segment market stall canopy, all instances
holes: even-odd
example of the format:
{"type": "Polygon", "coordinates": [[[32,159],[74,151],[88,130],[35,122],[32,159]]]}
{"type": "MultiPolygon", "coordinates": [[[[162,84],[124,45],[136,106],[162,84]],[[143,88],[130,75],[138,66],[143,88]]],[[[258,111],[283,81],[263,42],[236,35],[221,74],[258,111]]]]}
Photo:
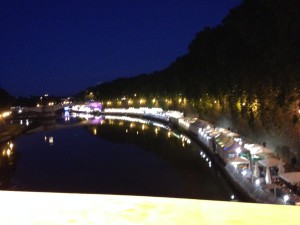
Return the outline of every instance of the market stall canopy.
{"type": "Polygon", "coordinates": [[[230,137],[225,135],[224,133],[220,133],[220,135],[216,136],[215,139],[216,143],[223,148],[224,146],[225,148],[231,146],[234,142],[233,138],[230,137]]]}
{"type": "Polygon", "coordinates": [[[204,127],[208,126],[206,125],[211,125],[207,122],[202,120],[197,119],[193,124],[194,125],[201,128],[204,127]]]}
{"type": "Polygon", "coordinates": [[[214,131],[210,133],[209,134],[210,137],[215,137],[220,134],[218,131],[214,131]]]}
{"type": "Polygon", "coordinates": [[[272,153],[272,150],[264,147],[260,145],[256,144],[245,144],[244,147],[245,149],[249,150],[252,155],[259,154],[268,154],[272,153]]]}
{"type": "Polygon", "coordinates": [[[214,129],[213,128],[209,128],[204,131],[207,135],[208,135],[213,132],[214,132],[214,129]]]}
{"type": "Polygon", "coordinates": [[[233,138],[238,138],[241,136],[238,134],[233,132],[229,132],[228,134],[227,132],[227,135],[233,138]]]}
{"type": "Polygon", "coordinates": [[[241,140],[241,138],[239,134],[233,132],[229,132],[228,134],[227,132],[227,136],[229,136],[233,138],[236,142],[240,142],[241,140]]]}
{"type": "Polygon", "coordinates": [[[227,145],[226,148],[224,145],[224,150],[230,152],[228,151],[232,152],[232,151],[236,152],[237,148],[241,148],[240,147],[239,143],[235,142],[232,138],[231,141],[231,145],[227,145]]]}
{"type": "Polygon", "coordinates": [[[225,149],[223,150],[229,150],[229,146],[230,148],[233,144],[234,146],[235,141],[231,138],[230,138],[226,140],[223,141],[225,142],[217,143],[223,148],[225,149]]]}
{"type": "Polygon", "coordinates": [[[262,160],[259,160],[258,162],[259,164],[264,167],[278,167],[279,163],[279,160],[275,158],[266,158],[262,160]]]}
{"type": "Polygon", "coordinates": [[[229,159],[228,162],[232,164],[249,164],[249,160],[243,157],[234,157],[236,158],[229,159]]]}
{"type": "Polygon", "coordinates": [[[280,177],[287,182],[293,184],[300,183],[300,172],[287,172],[289,173],[285,173],[279,174],[280,177]]]}

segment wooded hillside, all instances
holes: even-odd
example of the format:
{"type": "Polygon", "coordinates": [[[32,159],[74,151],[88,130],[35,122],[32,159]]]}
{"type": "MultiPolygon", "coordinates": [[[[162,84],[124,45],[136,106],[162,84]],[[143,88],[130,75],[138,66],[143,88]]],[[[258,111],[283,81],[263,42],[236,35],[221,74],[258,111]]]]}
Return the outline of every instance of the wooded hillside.
{"type": "Polygon", "coordinates": [[[112,100],[128,99],[136,97],[148,99],[146,105],[159,105],[159,100],[166,99],[169,108],[182,108],[187,110],[191,108],[197,112],[199,117],[210,120],[218,125],[227,126],[259,141],[271,142],[272,147],[277,149],[288,148],[290,152],[299,152],[300,146],[300,100],[299,92],[300,64],[300,0],[244,0],[241,5],[230,11],[221,24],[213,28],[207,27],[198,33],[190,44],[188,54],[179,57],[167,68],[162,71],[158,71],[151,74],[144,74],[131,78],[122,78],[90,88],[84,94],[93,93],[93,97],[101,100],[108,101],[112,104],[112,100]]]}

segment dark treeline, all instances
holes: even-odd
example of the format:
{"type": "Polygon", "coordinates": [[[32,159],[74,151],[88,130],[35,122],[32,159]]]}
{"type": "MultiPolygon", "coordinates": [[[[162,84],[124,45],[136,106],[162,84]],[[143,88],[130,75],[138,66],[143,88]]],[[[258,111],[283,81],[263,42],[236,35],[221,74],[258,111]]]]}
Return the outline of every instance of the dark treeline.
{"type": "Polygon", "coordinates": [[[265,97],[262,89],[271,88],[283,92],[279,97],[280,106],[284,106],[286,98],[285,92],[297,87],[300,68],[299,62],[300,56],[300,2],[296,0],[244,0],[240,6],[230,11],[228,15],[219,26],[212,28],[208,27],[198,33],[190,45],[188,54],[180,57],[165,70],[149,74],[144,74],[131,78],[121,78],[109,83],[102,84],[94,88],[102,98],[109,98],[126,94],[138,93],[147,96],[182,94],[189,98],[199,98],[208,93],[217,97],[234,92],[238,98],[245,91],[250,94],[255,94],[265,97]]]}
{"type": "Polygon", "coordinates": [[[1,88],[0,89],[0,110],[5,109],[11,106],[14,101],[15,101],[15,97],[11,96],[7,91],[1,88]]]}
{"type": "Polygon", "coordinates": [[[103,98],[109,98],[126,94],[138,93],[145,96],[172,95],[180,93],[189,98],[197,99],[207,94],[219,97],[228,94],[234,97],[239,97],[245,92],[265,99],[265,90],[269,88],[278,92],[278,101],[280,108],[286,104],[287,92],[294,88],[298,88],[298,80],[300,68],[299,62],[300,56],[300,2],[296,0],[281,1],[277,0],[244,0],[240,6],[230,11],[228,15],[219,26],[212,28],[208,27],[198,33],[190,45],[188,54],[180,57],[166,69],[152,74],[145,74],[130,78],[121,78],[109,83],[105,83],[93,88],[103,98]]]}
{"type": "Polygon", "coordinates": [[[240,130],[244,129],[247,134],[254,133],[258,130],[274,137],[275,145],[288,141],[294,146],[300,146],[299,141],[292,135],[299,134],[299,106],[300,50],[300,0],[244,0],[239,6],[231,10],[223,20],[221,24],[213,28],[207,27],[198,33],[190,44],[188,53],[180,57],[166,69],[150,74],[144,74],[131,78],[122,78],[90,88],[88,92],[92,91],[98,99],[106,100],[114,98],[129,97],[136,93],[140,96],[147,98],[158,97],[174,98],[180,96],[185,97],[201,117],[208,118],[217,123],[229,124],[240,130]],[[227,123],[220,118],[228,118],[227,123]]]}
{"type": "Polygon", "coordinates": [[[60,103],[63,98],[62,96],[43,96],[41,100],[41,96],[33,96],[25,97],[21,96],[17,97],[11,95],[9,92],[2,88],[0,88],[0,110],[7,110],[11,107],[15,106],[26,107],[36,107],[37,105],[38,104],[43,105],[47,105],[49,102],[60,103]]]}

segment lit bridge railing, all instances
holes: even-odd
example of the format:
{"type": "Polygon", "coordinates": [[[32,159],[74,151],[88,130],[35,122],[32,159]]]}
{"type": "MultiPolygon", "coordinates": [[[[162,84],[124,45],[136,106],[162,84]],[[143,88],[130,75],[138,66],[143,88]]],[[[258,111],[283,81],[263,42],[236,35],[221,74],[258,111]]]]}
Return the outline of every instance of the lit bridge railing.
{"type": "Polygon", "coordinates": [[[184,199],[128,196],[106,195],[82,194],[45,193],[25,192],[14,192],[0,191],[0,197],[1,201],[0,210],[1,214],[0,219],[0,224],[6,225],[7,224],[14,225],[41,224],[45,225],[52,224],[95,224],[116,225],[129,224],[133,225],[148,224],[180,225],[201,224],[241,224],[245,225],[268,224],[276,225],[289,224],[287,225],[299,224],[299,208],[294,206],[245,203],[184,199]]]}

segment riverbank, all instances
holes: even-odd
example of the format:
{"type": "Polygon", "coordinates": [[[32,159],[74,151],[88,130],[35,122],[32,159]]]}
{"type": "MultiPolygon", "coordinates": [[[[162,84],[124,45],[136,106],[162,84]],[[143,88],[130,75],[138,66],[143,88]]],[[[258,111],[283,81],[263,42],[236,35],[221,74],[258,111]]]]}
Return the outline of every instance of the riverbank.
{"type": "Polygon", "coordinates": [[[164,111],[156,109],[138,108],[131,108],[129,109],[108,109],[99,114],[114,113],[121,113],[132,116],[157,118],[179,128],[184,130],[192,136],[207,149],[207,153],[210,154],[227,179],[230,180],[240,193],[252,202],[275,204],[287,204],[298,205],[300,198],[297,185],[298,181],[287,179],[284,177],[294,175],[290,173],[291,167],[289,163],[284,161],[275,154],[274,149],[269,149],[250,140],[241,137],[240,134],[232,132],[231,130],[222,128],[201,119],[195,118],[184,117],[183,114],[177,111],[164,111]]]}
{"type": "Polygon", "coordinates": [[[6,125],[1,125],[0,130],[0,143],[4,142],[22,133],[24,129],[25,128],[21,125],[17,124],[4,124],[6,125]]]}
{"type": "MultiPolygon", "coordinates": [[[[268,182],[273,177],[266,177],[267,172],[270,172],[270,167],[279,167],[279,160],[278,160],[278,165],[267,165],[260,169],[261,174],[254,173],[254,158],[250,156],[251,151],[244,146],[244,144],[256,145],[262,151],[266,151],[267,149],[254,143],[242,143],[239,135],[223,128],[219,128],[205,121],[195,118],[184,117],[182,112],[174,111],[164,111],[161,109],[155,108],[151,109],[145,108],[139,108],[137,109],[132,108],[128,109],[107,109],[101,112],[97,112],[91,113],[98,116],[103,115],[129,116],[130,117],[146,118],[177,126],[192,136],[207,149],[206,153],[211,155],[215,164],[219,167],[225,176],[236,188],[240,193],[249,198],[251,202],[256,202],[278,204],[286,204],[281,200],[285,197],[289,196],[289,188],[277,185],[278,186],[273,185],[270,191],[272,181],[268,182]],[[275,191],[274,187],[278,190],[279,191],[275,191]],[[280,189],[284,190],[279,193],[280,189]]],[[[24,129],[18,129],[18,126],[7,127],[5,132],[1,133],[3,139],[16,135],[24,129]]],[[[298,198],[291,196],[292,203],[299,202],[298,198]]],[[[262,160],[263,158],[258,159],[258,155],[256,160],[262,160]]],[[[279,173],[275,176],[279,178],[279,173]]]]}

